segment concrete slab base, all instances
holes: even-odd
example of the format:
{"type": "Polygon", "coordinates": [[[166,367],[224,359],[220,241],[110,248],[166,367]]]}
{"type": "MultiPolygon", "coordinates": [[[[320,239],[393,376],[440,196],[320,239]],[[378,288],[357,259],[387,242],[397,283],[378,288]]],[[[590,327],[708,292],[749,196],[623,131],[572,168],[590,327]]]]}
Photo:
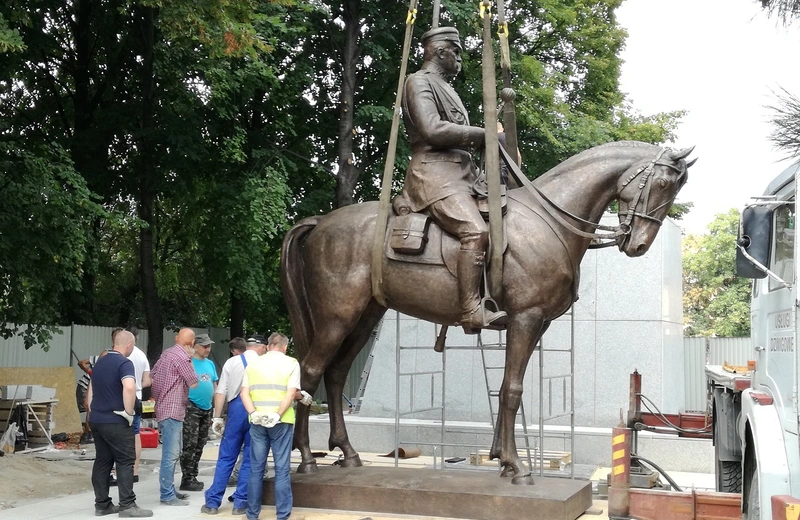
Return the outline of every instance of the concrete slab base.
{"type": "MultiPolygon", "coordinates": [[[[536,477],[534,485],[513,485],[510,480],[491,473],[450,470],[425,470],[405,468],[366,467],[356,468],[320,467],[317,474],[292,474],[293,504],[297,507],[460,518],[478,520],[574,520],[592,507],[591,482],[556,478],[536,477]]],[[[267,505],[274,505],[273,479],[264,482],[263,502],[267,505]]]]}

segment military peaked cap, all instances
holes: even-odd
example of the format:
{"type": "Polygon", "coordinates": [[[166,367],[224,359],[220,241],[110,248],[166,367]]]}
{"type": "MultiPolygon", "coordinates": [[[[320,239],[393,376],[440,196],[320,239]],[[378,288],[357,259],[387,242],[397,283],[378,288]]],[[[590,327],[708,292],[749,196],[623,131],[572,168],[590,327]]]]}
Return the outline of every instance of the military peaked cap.
{"type": "Polygon", "coordinates": [[[429,42],[442,41],[449,41],[455,44],[460,48],[462,47],[458,31],[456,28],[450,27],[440,27],[428,31],[422,35],[421,40],[423,46],[429,42]]]}

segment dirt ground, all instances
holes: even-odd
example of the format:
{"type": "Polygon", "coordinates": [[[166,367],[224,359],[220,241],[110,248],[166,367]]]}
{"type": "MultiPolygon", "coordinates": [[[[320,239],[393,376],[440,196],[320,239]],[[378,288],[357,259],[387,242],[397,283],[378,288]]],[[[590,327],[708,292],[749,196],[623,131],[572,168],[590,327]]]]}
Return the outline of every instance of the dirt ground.
{"type": "Polygon", "coordinates": [[[62,450],[65,454],[56,454],[65,457],[59,460],[47,460],[40,457],[50,455],[41,453],[7,454],[0,458],[0,510],[16,507],[42,499],[84,492],[92,489],[90,476],[93,461],[89,459],[82,460],[78,452],[71,457],[66,457],[66,452],[71,450],[62,450]]]}

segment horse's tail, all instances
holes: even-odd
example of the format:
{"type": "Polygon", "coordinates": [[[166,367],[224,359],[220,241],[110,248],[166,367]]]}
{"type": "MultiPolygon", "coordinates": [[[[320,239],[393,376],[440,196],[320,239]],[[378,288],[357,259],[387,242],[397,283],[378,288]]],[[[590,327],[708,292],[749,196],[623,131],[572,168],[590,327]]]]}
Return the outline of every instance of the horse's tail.
{"type": "Polygon", "coordinates": [[[282,289],[289,314],[295,351],[301,360],[309,350],[314,333],[313,322],[303,275],[304,265],[302,251],[303,239],[318,225],[320,217],[315,216],[306,218],[294,225],[285,236],[282,245],[280,267],[282,289]]]}

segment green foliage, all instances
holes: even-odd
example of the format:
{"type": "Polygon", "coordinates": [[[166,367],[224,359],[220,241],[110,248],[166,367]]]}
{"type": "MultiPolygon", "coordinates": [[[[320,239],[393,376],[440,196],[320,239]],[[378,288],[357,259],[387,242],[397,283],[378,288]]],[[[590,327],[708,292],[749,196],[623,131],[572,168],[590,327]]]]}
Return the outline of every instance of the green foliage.
{"type": "Polygon", "coordinates": [[[50,335],[44,324],[57,324],[60,320],[60,303],[65,294],[81,287],[82,265],[90,235],[89,230],[95,217],[102,215],[102,209],[93,199],[82,177],[76,173],[66,152],[56,145],[49,146],[26,142],[22,138],[8,142],[0,141],[0,194],[4,203],[0,206],[0,328],[0,336],[9,337],[16,329],[13,324],[31,324],[23,332],[26,348],[50,335]]]}
{"type": "Polygon", "coordinates": [[[705,336],[738,337],[750,335],[750,305],[751,281],[736,276],[735,261],[735,247],[739,218],[739,210],[731,209],[727,214],[718,214],[713,222],[709,224],[707,234],[686,236],[683,243],[683,295],[685,336],[705,336]]]}
{"type": "MultiPolygon", "coordinates": [[[[341,143],[351,136],[355,201],[377,199],[388,144],[407,7],[405,1],[363,0],[296,2],[288,0],[81,0],[8,0],[0,5],[0,107],[5,127],[0,128],[0,188],[7,203],[0,210],[0,318],[9,323],[32,323],[28,337],[35,341],[43,323],[134,324],[147,328],[148,310],[142,290],[146,276],[153,280],[162,323],[245,327],[249,331],[289,330],[278,277],[281,238],[293,221],[329,211],[337,204],[341,143]],[[244,323],[230,323],[233,301],[244,304],[244,323]],[[339,124],[342,113],[353,114],[353,128],[343,132],[339,124]],[[344,86],[352,87],[352,107],[345,105],[344,86]],[[152,249],[152,266],[144,266],[142,251],[152,249]],[[144,229],[153,241],[142,245],[144,229]]],[[[618,87],[620,52],[626,36],[613,15],[621,0],[520,0],[508,8],[519,132],[524,166],[532,178],[583,149],[612,140],[635,139],[656,143],[672,139],[682,112],[644,116],[629,107],[618,87]]],[[[465,43],[464,70],[455,83],[475,125],[483,123],[478,4],[445,0],[442,24],[458,26],[465,43]]],[[[430,26],[430,3],[420,6],[409,73],[420,66],[419,37],[430,26]]],[[[400,190],[411,152],[401,128],[393,190],[400,190]]],[[[678,217],[687,207],[672,210],[678,217]]]]}

